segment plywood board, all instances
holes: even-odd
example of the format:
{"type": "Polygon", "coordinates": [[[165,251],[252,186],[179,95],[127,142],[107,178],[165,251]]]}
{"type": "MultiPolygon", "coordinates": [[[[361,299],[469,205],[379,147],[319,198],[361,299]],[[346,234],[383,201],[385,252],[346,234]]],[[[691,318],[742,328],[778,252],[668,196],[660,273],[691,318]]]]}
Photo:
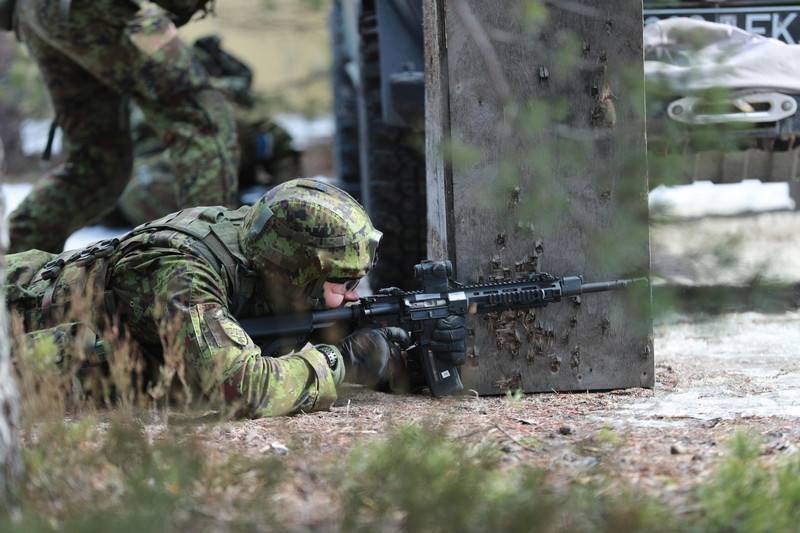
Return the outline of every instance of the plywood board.
{"type": "MultiPolygon", "coordinates": [[[[526,21],[525,1],[425,0],[427,88],[429,251],[433,258],[449,257],[454,263],[458,278],[466,283],[520,277],[532,269],[558,275],[582,274],[587,282],[646,274],[649,264],[643,78],[641,1],[626,0],[549,2],[549,15],[536,32],[526,21]],[[442,154],[441,143],[449,139],[453,146],[452,165],[442,154]]],[[[466,386],[484,394],[502,393],[510,389],[571,391],[653,386],[653,364],[649,288],[628,293],[590,295],[533,312],[470,318],[468,360],[461,373],[466,386]]]]}

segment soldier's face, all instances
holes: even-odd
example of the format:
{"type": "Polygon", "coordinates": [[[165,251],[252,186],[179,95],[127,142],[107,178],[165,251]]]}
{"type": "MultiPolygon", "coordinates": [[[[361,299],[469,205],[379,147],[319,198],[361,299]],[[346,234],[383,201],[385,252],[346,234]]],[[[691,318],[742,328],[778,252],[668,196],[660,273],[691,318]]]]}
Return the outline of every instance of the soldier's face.
{"type": "Polygon", "coordinates": [[[351,302],[358,301],[360,297],[355,286],[351,289],[344,283],[334,283],[326,281],[323,285],[323,291],[325,307],[331,309],[340,307],[346,303],[351,302]]]}

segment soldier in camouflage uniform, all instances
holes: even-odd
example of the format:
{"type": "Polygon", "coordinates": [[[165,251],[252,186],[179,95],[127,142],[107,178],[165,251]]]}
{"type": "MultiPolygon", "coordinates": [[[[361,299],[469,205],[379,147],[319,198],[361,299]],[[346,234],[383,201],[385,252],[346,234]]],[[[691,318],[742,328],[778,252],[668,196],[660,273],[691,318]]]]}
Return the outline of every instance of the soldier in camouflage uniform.
{"type": "Polygon", "coordinates": [[[214,89],[205,70],[195,59],[190,48],[177,37],[176,25],[188,20],[207,0],[95,0],[82,2],[59,0],[19,0],[17,6],[17,29],[40,68],[66,139],[67,161],[63,168],[42,179],[21,205],[9,217],[12,253],[35,248],[53,253],[61,250],[68,235],[111,209],[131,175],[132,157],[128,99],[135,101],[167,146],[174,165],[177,204],[182,207],[200,205],[234,205],[237,188],[238,145],[231,107],[219,90],[214,89]]]}
{"type": "MultiPolygon", "coordinates": [[[[314,180],[298,179],[276,186],[254,205],[231,210],[220,207],[201,207],[184,210],[138,227],[121,239],[103,242],[80,251],[57,255],[33,251],[8,256],[7,298],[11,311],[24,318],[25,340],[53,338],[59,350],[57,360],[65,370],[76,367],[63,348],[77,341],[76,322],[82,322],[101,336],[116,328],[130,335],[144,356],[148,375],[165,375],[164,365],[176,367],[194,396],[211,397],[215,392],[241,407],[240,412],[255,417],[325,409],[336,399],[336,386],[346,372],[349,381],[375,386],[387,380],[401,348],[410,345],[409,335],[400,328],[360,329],[336,344],[298,345],[290,355],[267,357],[239,325],[237,319],[323,307],[333,308],[358,299],[355,285],[371,269],[380,237],[363,209],[346,192],[314,180]],[[69,312],[81,298],[92,303],[77,321],[69,312]]],[[[455,339],[436,348],[443,359],[463,363],[464,346],[463,322],[455,328],[444,320],[438,337],[455,339]]]]}
{"type": "MultiPolygon", "coordinates": [[[[275,123],[255,112],[251,89],[252,75],[250,68],[220,46],[220,39],[214,35],[197,39],[192,48],[195,56],[210,75],[212,85],[224,93],[234,108],[237,134],[241,156],[238,171],[239,190],[255,185],[275,184],[300,175],[300,154],[293,148],[291,136],[275,123]]],[[[134,148],[134,160],[132,176],[117,203],[116,209],[102,221],[109,225],[134,226],[166,215],[180,209],[175,192],[176,174],[173,163],[158,133],[135,106],[131,116],[134,148]]]]}

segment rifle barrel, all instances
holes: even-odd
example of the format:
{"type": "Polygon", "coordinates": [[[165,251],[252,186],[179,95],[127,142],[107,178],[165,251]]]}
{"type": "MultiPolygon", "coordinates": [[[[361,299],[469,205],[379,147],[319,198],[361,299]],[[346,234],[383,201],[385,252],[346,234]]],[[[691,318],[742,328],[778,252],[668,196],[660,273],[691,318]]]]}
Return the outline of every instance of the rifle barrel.
{"type": "Polygon", "coordinates": [[[635,283],[646,281],[646,278],[637,278],[633,279],[625,279],[606,282],[583,283],[581,287],[581,293],[590,293],[624,289],[635,283]]]}

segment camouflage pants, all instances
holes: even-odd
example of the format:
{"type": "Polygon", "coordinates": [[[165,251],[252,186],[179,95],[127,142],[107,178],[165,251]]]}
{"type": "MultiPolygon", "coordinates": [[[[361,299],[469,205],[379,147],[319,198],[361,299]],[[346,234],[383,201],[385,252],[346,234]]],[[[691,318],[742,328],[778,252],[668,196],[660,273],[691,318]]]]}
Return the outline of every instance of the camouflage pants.
{"type": "Polygon", "coordinates": [[[58,253],[69,234],[109,211],[131,177],[132,157],[128,99],[135,101],[161,137],[174,164],[177,203],[182,207],[198,205],[233,205],[236,196],[239,153],[232,110],[222,94],[211,88],[207,74],[193,58],[190,50],[177,36],[175,27],[161,6],[142,1],[99,0],[72,2],[68,13],[62,12],[60,0],[19,0],[19,30],[42,73],[66,139],[67,161],[64,167],[39,181],[24,202],[10,215],[11,253],[35,248],[58,253]]]}

